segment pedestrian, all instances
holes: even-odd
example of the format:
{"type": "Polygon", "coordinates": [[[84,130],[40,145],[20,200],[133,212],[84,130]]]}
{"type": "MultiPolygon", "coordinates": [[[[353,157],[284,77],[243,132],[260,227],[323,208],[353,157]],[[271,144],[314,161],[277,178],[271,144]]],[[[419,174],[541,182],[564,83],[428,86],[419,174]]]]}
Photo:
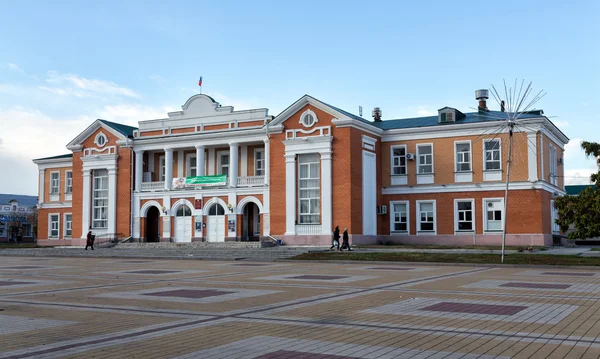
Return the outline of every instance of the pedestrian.
{"type": "Polygon", "coordinates": [[[350,249],[349,240],[348,230],[349,229],[345,228],[343,234],[343,240],[342,245],[340,250],[342,250],[345,248],[349,249],[348,250],[348,251],[352,251],[351,247],[350,249]]]}
{"type": "Polygon", "coordinates": [[[330,250],[335,249],[333,248],[337,246],[337,249],[340,250],[340,245],[339,241],[340,237],[339,230],[339,226],[336,226],[333,233],[332,238],[332,245],[330,248],[330,250]]]}
{"type": "Polygon", "coordinates": [[[91,247],[91,250],[95,250],[94,249],[93,245],[95,237],[92,233],[91,226],[88,233],[87,232],[87,237],[85,250],[87,250],[88,247],[91,247]]]}

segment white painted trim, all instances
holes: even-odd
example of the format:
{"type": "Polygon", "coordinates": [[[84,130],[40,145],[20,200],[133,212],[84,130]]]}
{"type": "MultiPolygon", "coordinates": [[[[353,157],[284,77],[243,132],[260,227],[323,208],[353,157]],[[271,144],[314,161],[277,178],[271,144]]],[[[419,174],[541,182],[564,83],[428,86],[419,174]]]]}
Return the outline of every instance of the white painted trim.
{"type": "Polygon", "coordinates": [[[367,133],[374,136],[383,136],[384,131],[369,124],[358,120],[352,119],[344,119],[334,118],[331,123],[337,128],[343,128],[347,127],[354,128],[367,133]]]}
{"type": "Polygon", "coordinates": [[[142,187],[143,179],[143,151],[138,151],[136,152],[135,153],[135,170],[134,189],[136,192],[140,192],[142,187]]]}
{"type": "Polygon", "coordinates": [[[416,200],[416,226],[417,224],[416,233],[418,235],[437,235],[437,207],[436,200],[416,200]],[[426,204],[429,203],[433,203],[433,223],[434,231],[420,231],[421,218],[420,213],[420,204],[426,204]]]}
{"type": "Polygon", "coordinates": [[[41,170],[56,168],[68,167],[72,167],[72,158],[64,159],[65,158],[62,158],[58,159],[52,159],[42,160],[44,159],[37,160],[33,160],[32,162],[38,165],[38,169],[41,170]]]}
{"type": "Polygon", "coordinates": [[[544,137],[540,135],[540,147],[539,145],[540,151],[540,176],[540,180],[545,181],[544,164],[545,166],[544,149],[544,140],[543,142],[544,137]]]}
{"type": "Polygon", "coordinates": [[[390,201],[389,203],[390,211],[389,209],[390,217],[390,235],[410,235],[410,201],[406,200],[402,200],[398,201],[390,201]],[[407,219],[407,231],[405,232],[394,231],[395,217],[394,204],[404,204],[406,205],[407,219]]]}
{"type": "Polygon", "coordinates": [[[175,202],[170,209],[168,215],[171,216],[175,216],[177,211],[180,206],[185,205],[191,210],[191,213],[194,213],[195,211],[194,205],[188,200],[182,198],[175,202]]]}
{"type": "Polygon", "coordinates": [[[134,150],[138,150],[151,151],[155,150],[160,151],[166,146],[172,146],[175,148],[194,148],[199,142],[208,148],[224,146],[224,138],[231,141],[243,142],[247,143],[254,142],[260,142],[267,138],[263,128],[255,129],[241,128],[222,131],[212,131],[205,133],[191,133],[184,135],[172,135],[165,137],[161,136],[155,137],[148,137],[136,138],[134,142],[134,150]]]}
{"type": "Polygon", "coordinates": [[[374,149],[378,140],[375,138],[369,136],[363,135],[361,135],[363,145],[364,144],[368,144],[372,146],[373,146],[374,149]]]}
{"type": "Polygon", "coordinates": [[[91,188],[92,190],[91,181],[91,170],[84,168],[83,171],[83,178],[82,213],[82,233],[81,238],[84,239],[86,238],[88,230],[91,226],[91,220],[90,222],[91,212],[91,195],[92,197],[91,188]]]}
{"type": "Polygon", "coordinates": [[[470,140],[456,140],[458,141],[454,141],[454,172],[460,172],[464,173],[469,172],[473,173],[473,152],[472,141],[470,140]],[[468,143],[469,145],[469,163],[470,167],[469,171],[458,171],[457,164],[458,164],[457,159],[457,145],[461,144],[465,144],[468,143]]]}
{"type": "Polygon", "coordinates": [[[297,213],[296,210],[296,159],[297,155],[293,153],[288,154],[286,150],[285,158],[286,168],[286,201],[286,230],[285,235],[295,235],[295,226],[297,213]]]}
{"type": "Polygon", "coordinates": [[[107,229],[108,233],[116,233],[117,212],[117,208],[116,204],[117,200],[117,172],[116,168],[108,169],[108,208],[107,229]]]}
{"type": "Polygon", "coordinates": [[[377,177],[376,173],[377,169],[377,158],[375,153],[363,150],[362,153],[362,199],[363,235],[377,235],[377,210],[376,212],[377,204],[377,177]],[[375,169],[375,173],[367,168],[366,163],[372,158],[372,164],[375,169]],[[367,221],[371,222],[370,226],[366,226],[367,221]],[[375,178],[371,181],[367,180],[373,178],[373,174],[375,178]]]}
{"type": "Polygon", "coordinates": [[[221,198],[217,197],[213,197],[208,200],[208,201],[204,203],[202,210],[202,215],[208,215],[208,211],[214,204],[218,204],[222,206],[224,210],[225,216],[226,216],[230,213],[226,202],[221,199],[221,198]]]}
{"type": "Polygon", "coordinates": [[[417,143],[416,146],[416,158],[415,158],[417,166],[417,175],[434,175],[435,173],[435,168],[434,147],[434,143],[430,142],[431,143],[417,143]],[[419,146],[430,146],[431,148],[432,164],[431,163],[432,168],[432,172],[430,173],[421,173],[420,170],[420,155],[419,146]]]}
{"type": "Polygon", "coordinates": [[[38,206],[39,209],[51,209],[68,208],[72,208],[72,202],[68,201],[70,202],[66,202],[48,203],[50,202],[40,203],[38,206]]]}
{"type": "Polygon", "coordinates": [[[94,140],[94,144],[101,148],[107,145],[108,141],[108,137],[101,131],[95,136],[94,140]],[[101,145],[100,142],[101,137],[103,139],[103,143],[101,145]]]}
{"type": "Polygon", "coordinates": [[[407,157],[408,153],[407,146],[404,144],[400,145],[394,145],[390,146],[390,174],[392,177],[397,176],[408,176],[409,171],[408,170],[408,161],[407,157]],[[394,174],[394,149],[396,149],[397,148],[404,148],[405,156],[405,174],[394,174]]]}
{"type": "Polygon", "coordinates": [[[270,183],[270,142],[269,140],[265,140],[266,141],[263,141],[264,145],[265,155],[265,184],[267,187],[270,183]]]}
{"type": "Polygon", "coordinates": [[[504,197],[493,197],[491,198],[482,198],[482,204],[483,234],[497,234],[495,235],[501,234],[504,229],[505,218],[506,214],[505,212],[504,197]],[[499,202],[502,213],[501,226],[500,230],[496,230],[490,231],[487,228],[487,206],[486,202],[499,202]]]}
{"type": "MultiPolygon", "coordinates": [[[[199,170],[198,172],[197,161],[197,153],[186,153],[185,156],[185,177],[188,177],[192,176],[191,171],[192,163],[191,159],[193,158],[195,159],[193,162],[194,167],[196,167],[196,175],[198,176],[199,170]]],[[[184,177],[182,176],[181,176],[179,177],[184,177]]]]}
{"type": "Polygon", "coordinates": [[[60,228],[61,218],[60,213],[48,213],[48,239],[51,240],[59,240],[60,238],[60,232],[61,234],[60,228]],[[51,234],[52,222],[51,218],[52,216],[56,216],[58,220],[57,236],[52,238],[51,234]]]}
{"type": "Polygon", "coordinates": [[[483,174],[483,181],[501,181],[502,179],[502,171],[500,170],[491,170],[487,171],[484,171],[483,174]]]}
{"type": "Polygon", "coordinates": [[[158,181],[165,181],[166,179],[166,162],[165,155],[159,155],[158,167],[158,181]],[[165,170],[165,175],[163,180],[162,171],[162,167],[161,162],[163,162],[164,160],[165,166],[164,164],[165,170]]]}
{"type": "Polygon", "coordinates": [[[482,169],[484,172],[488,171],[492,172],[497,171],[502,171],[503,168],[502,163],[502,141],[500,137],[496,138],[490,139],[484,139],[482,143],[482,155],[483,153],[482,162],[482,169]],[[485,144],[488,142],[493,142],[498,140],[499,144],[499,154],[500,168],[498,169],[489,169],[491,170],[486,169],[486,153],[485,144]]]}
{"type": "Polygon", "coordinates": [[[67,148],[71,150],[81,150],[81,143],[90,136],[97,130],[101,128],[109,132],[121,140],[126,140],[126,137],[118,131],[100,121],[101,120],[96,120],[82,132],[67,144],[67,148]]]}
{"type": "Polygon", "coordinates": [[[58,201],[59,199],[57,198],[53,200],[52,197],[54,196],[58,197],[60,194],[60,171],[51,171],[50,174],[50,192],[49,190],[50,197],[50,201],[58,201]],[[53,174],[58,174],[57,185],[57,192],[53,192],[53,186],[52,182],[53,180],[52,178],[53,174]]]}
{"type": "MultiPolygon", "coordinates": [[[[505,187],[505,183],[466,183],[464,184],[456,184],[442,185],[424,186],[402,187],[391,187],[383,188],[381,192],[384,195],[392,195],[439,193],[481,191],[504,191],[505,187]]],[[[509,182],[509,190],[524,190],[541,189],[552,193],[556,192],[560,195],[564,195],[566,192],[559,188],[551,185],[542,181],[531,183],[527,181],[521,182],[509,182]]]]}
{"type": "Polygon", "coordinates": [[[257,198],[253,196],[247,196],[243,198],[238,202],[236,210],[236,214],[241,215],[243,215],[243,210],[246,204],[251,203],[251,202],[256,204],[259,210],[259,214],[261,214],[265,213],[263,209],[263,205],[258,198],[257,198]]]}
{"type": "Polygon", "coordinates": [[[239,172],[238,170],[239,162],[239,145],[236,143],[230,143],[229,158],[229,169],[228,167],[229,172],[228,177],[229,175],[229,187],[237,187],[238,176],[239,172]]]}
{"type": "Polygon", "coordinates": [[[319,122],[317,115],[312,110],[308,109],[302,113],[300,117],[299,123],[303,126],[307,128],[311,128],[312,127],[319,122]],[[309,115],[313,117],[314,121],[310,124],[306,124],[304,121],[305,118],[309,115]]]}
{"type": "Polygon", "coordinates": [[[407,185],[407,175],[391,175],[391,182],[390,182],[392,186],[398,185],[402,185],[403,186],[407,185]]]}
{"type": "Polygon", "coordinates": [[[39,188],[38,205],[40,206],[44,203],[45,185],[44,187],[45,179],[45,170],[43,169],[39,169],[39,175],[38,182],[39,188]]]}
{"type": "Polygon", "coordinates": [[[454,200],[454,227],[455,235],[474,235],[476,232],[476,215],[475,200],[472,198],[459,198],[454,200]],[[471,202],[472,208],[471,207],[472,215],[472,225],[473,229],[469,231],[459,230],[458,227],[459,218],[458,217],[458,202],[471,202]]]}
{"type": "Polygon", "coordinates": [[[72,178],[73,171],[71,170],[66,170],[65,173],[65,182],[64,191],[65,195],[72,194],[73,182],[73,176],[72,178]],[[68,178],[67,173],[71,173],[71,192],[68,192],[68,178]]]}
{"type": "Polygon", "coordinates": [[[168,191],[171,187],[173,178],[173,149],[171,148],[165,148],[165,170],[164,189],[168,191]]]}
{"type": "Polygon", "coordinates": [[[332,215],[332,201],[333,197],[332,180],[332,158],[331,151],[320,151],[321,173],[321,214],[322,234],[326,235],[331,233],[333,228],[332,215]]]}
{"type": "Polygon", "coordinates": [[[73,218],[72,213],[63,213],[63,238],[72,238],[73,236],[73,231],[72,222],[73,218]],[[67,215],[71,215],[71,236],[67,235],[67,222],[66,217],[67,215]]]}
{"type": "Polygon", "coordinates": [[[150,207],[154,206],[159,210],[159,214],[162,216],[163,214],[162,209],[162,205],[158,202],[156,200],[152,200],[145,203],[142,206],[139,212],[139,216],[142,217],[147,217],[147,212],[150,207]]]}

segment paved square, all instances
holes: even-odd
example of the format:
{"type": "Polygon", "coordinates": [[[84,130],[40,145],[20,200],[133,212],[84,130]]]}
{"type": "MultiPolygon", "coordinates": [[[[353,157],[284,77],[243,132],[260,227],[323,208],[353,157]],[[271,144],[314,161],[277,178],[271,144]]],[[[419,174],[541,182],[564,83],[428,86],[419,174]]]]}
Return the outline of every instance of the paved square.
{"type": "Polygon", "coordinates": [[[600,358],[600,272],[591,269],[565,268],[539,269],[532,268],[471,266],[345,263],[265,262],[107,258],[20,258],[3,256],[0,283],[0,358],[125,358],[240,358],[263,359],[420,358],[600,358]],[[35,265],[44,260],[52,260],[52,266],[35,265]]]}

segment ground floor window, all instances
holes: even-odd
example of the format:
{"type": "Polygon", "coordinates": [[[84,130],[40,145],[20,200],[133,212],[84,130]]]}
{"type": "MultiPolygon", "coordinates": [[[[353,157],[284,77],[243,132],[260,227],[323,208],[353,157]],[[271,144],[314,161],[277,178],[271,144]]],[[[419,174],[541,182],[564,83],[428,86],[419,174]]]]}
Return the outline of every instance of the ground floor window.
{"type": "Polygon", "coordinates": [[[49,238],[58,238],[59,236],[59,215],[57,214],[52,214],[50,215],[49,216],[49,238]]]}
{"type": "Polygon", "coordinates": [[[392,211],[391,216],[392,223],[391,224],[391,229],[392,233],[409,233],[409,205],[408,201],[400,201],[398,202],[391,202],[390,206],[392,211]]]}
{"type": "Polygon", "coordinates": [[[558,210],[555,206],[555,202],[553,201],[551,201],[551,225],[552,233],[560,233],[560,227],[556,222],[556,221],[558,218],[558,210]]]}
{"type": "Polygon", "coordinates": [[[460,200],[455,200],[455,230],[458,231],[468,231],[466,232],[474,231],[475,228],[474,223],[474,199],[462,199],[460,200]]]}
{"type": "Polygon", "coordinates": [[[71,237],[72,235],[72,214],[65,214],[64,223],[65,233],[65,237],[71,237]]]}
{"type": "Polygon", "coordinates": [[[435,234],[436,229],[435,214],[436,201],[417,201],[417,215],[418,225],[417,223],[418,232],[430,232],[435,234]]]}
{"type": "Polygon", "coordinates": [[[500,197],[499,199],[483,199],[484,213],[484,231],[503,231],[504,201],[500,197]]]}
{"type": "Polygon", "coordinates": [[[299,224],[320,224],[320,161],[319,154],[303,154],[298,156],[298,165],[299,169],[298,186],[299,224]]]}
{"type": "Polygon", "coordinates": [[[93,193],[93,215],[92,228],[108,228],[108,170],[94,170],[93,193]]]}

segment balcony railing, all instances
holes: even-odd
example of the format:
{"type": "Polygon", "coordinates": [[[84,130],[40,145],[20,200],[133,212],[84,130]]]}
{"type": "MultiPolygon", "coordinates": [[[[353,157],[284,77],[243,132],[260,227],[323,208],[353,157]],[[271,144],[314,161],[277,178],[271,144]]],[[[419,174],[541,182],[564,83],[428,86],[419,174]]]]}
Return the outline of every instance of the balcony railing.
{"type": "Polygon", "coordinates": [[[238,187],[246,187],[263,186],[265,183],[265,177],[263,176],[248,176],[244,177],[238,177],[238,184],[237,182],[238,187]]]}
{"type": "Polygon", "coordinates": [[[305,224],[303,225],[297,225],[295,226],[295,230],[297,235],[318,235],[322,234],[322,225],[320,224],[313,225],[309,224],[305,224]]]}
{"type": "Polygon", "coordinates": [[[142,182],[141,190],[144,191],[152,191],[163,190],[164,188],[164,181],[159,181],[155,182],[142,182]]]}

